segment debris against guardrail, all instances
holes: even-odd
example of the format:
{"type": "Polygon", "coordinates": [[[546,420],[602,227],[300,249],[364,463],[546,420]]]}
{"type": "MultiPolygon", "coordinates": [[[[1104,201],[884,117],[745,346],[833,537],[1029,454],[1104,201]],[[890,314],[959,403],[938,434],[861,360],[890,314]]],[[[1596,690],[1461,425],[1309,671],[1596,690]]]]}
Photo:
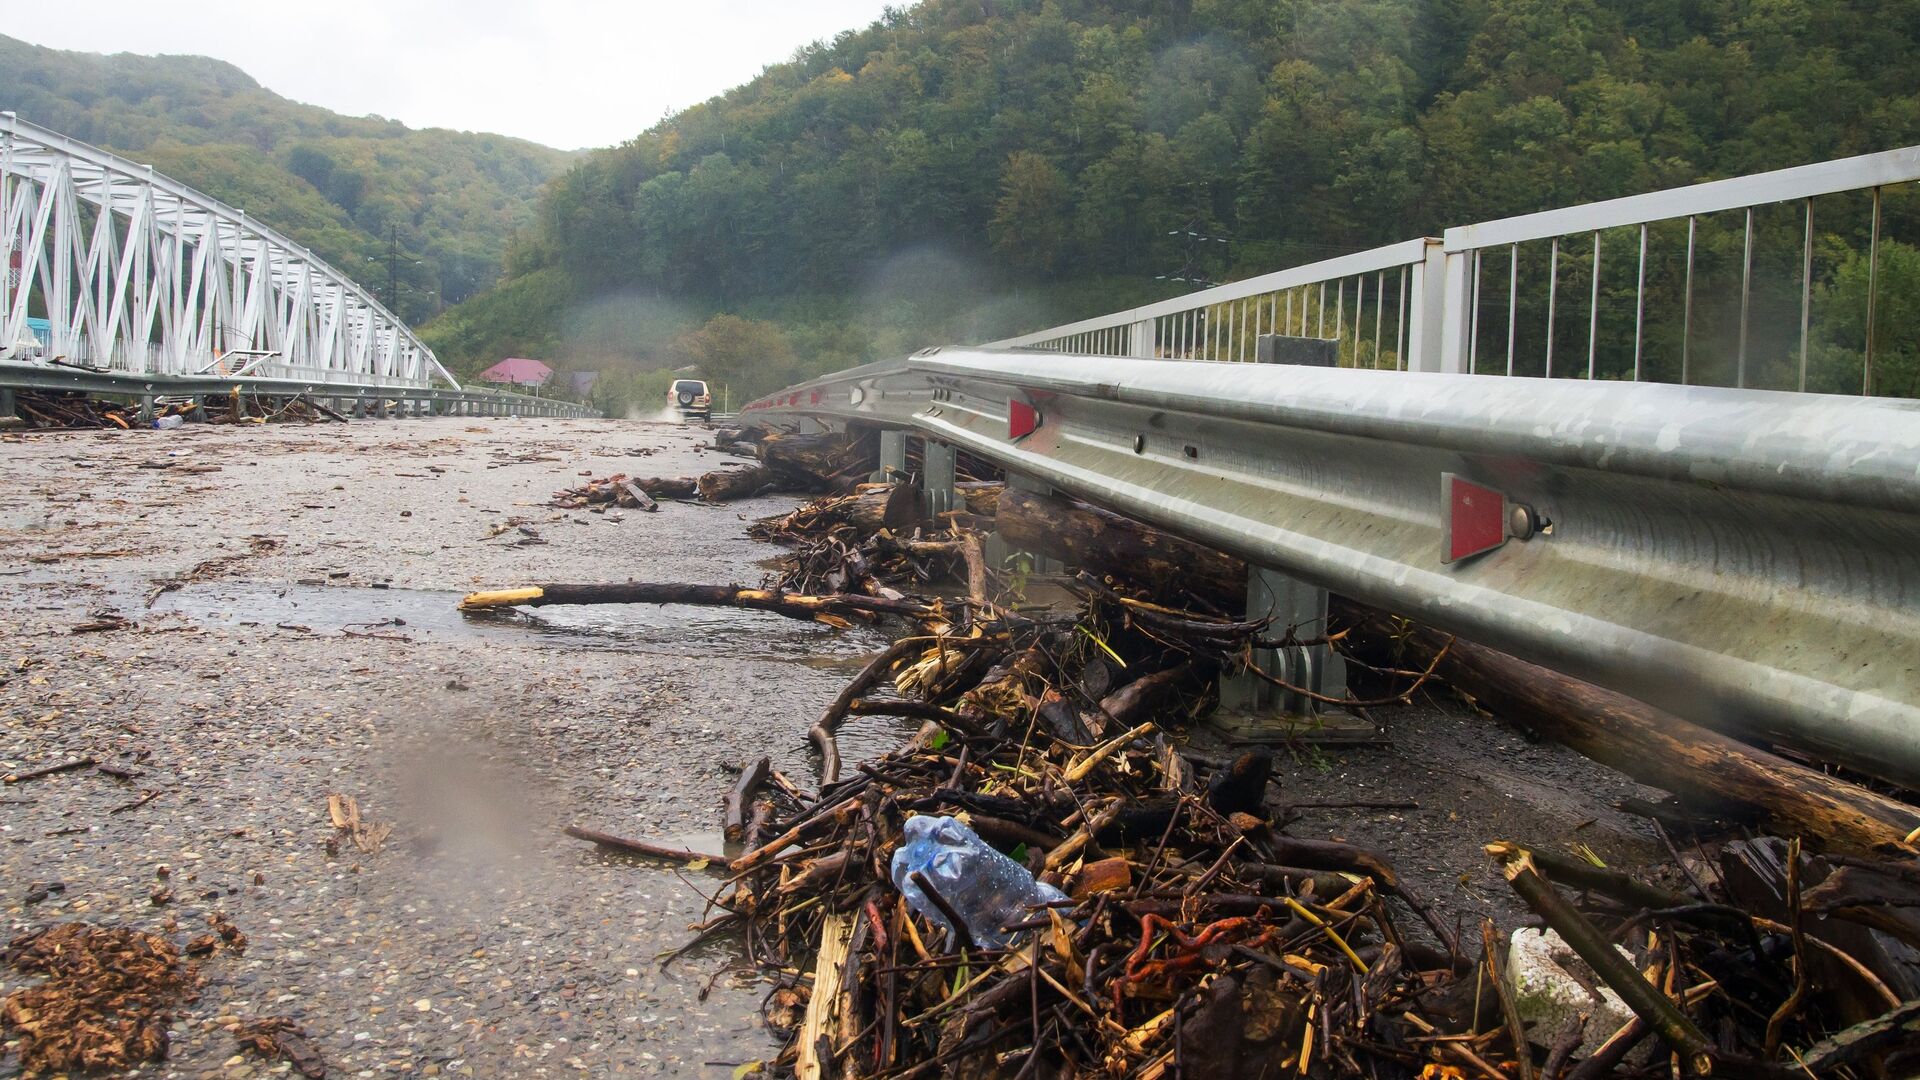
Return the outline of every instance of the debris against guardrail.
{"type": "MultiPolygon", "coordinates": [[[[1260,752],[1205,754],[1186,741],[1193,721],[1213,705],[1214,675],[1242,667],[1250,648],[1325,642],[1343,650],[1378,646],[1361,610],[1308,642],[1298,629],[1239,618],[1221,591],[1244,581],[1244,568],[1112,516],[987,484],[962,492],[955,511],[929,521],[897,487],[840,484],[842,491],[754,528],[793,547],[766,589],[658,584],[545,587],[472,596],[467,604],[663,601],[751,606],[840,625],[870,614],[905,616],[911,630],[857,673],[808,729],[824,763],[815,794],[769,768],[748,769],[728,797],[728,826],[745,841],[740,855],[702,854],[577,828],[571,834],[610,847],[725,872],[729,878],[695,940],[731,934],[771,982],[764,1014],[789,1040],[772,1071],[802,1076],[1221,1076],[1572,1078],[1711,1070],[1725,1076],[1851,1076],[1912,1069],[1920,1016],[1920,919],[1901,898],[1920,886],[1910,807],[1894,794],[1863,792],[1853,826],[1762,792],[1757,821],[1792,825],[1801,839],[1741,838],[1674,807],[1661,811],[1698,826],[1690,859],[1633,875],[1494,835],[1486,847],[1520,899],[1554,935],[1588,1006],[1557,1015],[1541,1008],[1542,973],[1489,923],[1472,946],[1376,850],[1288,833],[1288,816],[1268,798],[1270,759],[1260,752]],[[931,875],[914,876],[911,902],[892,875],[916,821],[951,818],[1049,888],[982,935],[931,875]],[[1040,610],[1014,603],[978,554],[984,528],[1039,532],[1097,572],[1063,582],[1072,602],[1040,610]],[[917,719],[920,732],[900,750],[842,769],[834,732],[851,716],[917,719]],[[944,581],[964,582],[964,596],[915,596],[944,581]]],[[[1387,707],[1443,685],[1456,644],[1443,640],[1414,664],[1373,654],[1377,687],[1361,705],[1387,707]]],[[[1790,791],[1813,769],[1731,747],[1727,777],[1777,773],[1790,791]]],[[[1613,703],[1579,697],[1558,707],[1604,713],[1613,703]]]]}

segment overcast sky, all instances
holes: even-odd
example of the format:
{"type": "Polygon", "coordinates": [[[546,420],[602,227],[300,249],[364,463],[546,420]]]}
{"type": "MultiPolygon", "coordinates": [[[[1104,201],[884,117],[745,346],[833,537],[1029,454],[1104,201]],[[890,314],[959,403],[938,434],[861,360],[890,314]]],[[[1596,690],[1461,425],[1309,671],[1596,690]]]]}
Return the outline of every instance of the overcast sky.
{"type": "Polygon", "coordinates": [[[352,115],[379,114],[415,127],[438,126],[505,133],[563,148],[605,146],[632,137],[663,116],[746,80],[808,42],[871,23],[883,10],[883,0],[330,0],[300,4],[277,0],[79,0],[0,0],[0,32],[42,45],[85,52],[198,53],[232,62],[282,96],[352,115]]]}

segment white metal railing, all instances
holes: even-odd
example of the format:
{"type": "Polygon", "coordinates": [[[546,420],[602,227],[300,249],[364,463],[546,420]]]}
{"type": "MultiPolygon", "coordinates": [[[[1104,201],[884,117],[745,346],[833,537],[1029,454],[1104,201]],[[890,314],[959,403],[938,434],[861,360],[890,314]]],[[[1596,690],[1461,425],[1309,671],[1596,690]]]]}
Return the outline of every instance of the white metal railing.
{"type": "MultiPolygon", "coordinates": [[[[1914,195],[1920,176],[1920,146],[1905,148],[1451,228],[1442,237],[1413,240],[1255,277],[1184,296],[991,343],[995,347],[1148,358],[1242,361],[1256,359],[1258,337],[1271,334],[1336,340],[1340,366],[1448,372],[1673,382],[1797,390],[1824,389],[1920,396],[1920,375],[1904,372],[1905,384],[1889,387],[1875,377],[1891,346],[1911,347],[1914,328],[1884,326],[1883,232],[1889,200],[1914,195]],[[1859,322],[1859,332],[1818,343],[1813,336],[1817,299],[1834,307],[1834,322],[1859,322]],[[1864,298],[1831,294],[1837,274],[1862,277],[1864,298]]],[[[1901,208],[1920,221],[1920,200],[1901,208]]]]}
{"type": "Polygon", "coordinates": [[[1354,366],[1401,367],[1409,338],[1418,334],[1419,305],[1412,299],[1424,286],[1427,241],[1417,239],[1227,284],[1199,293],[994,343],[996,347],[1021,347],[1099,355],[1234,361],[1253,360],[1258,339],[1263,333],[1338,339],[1354,366]]]}

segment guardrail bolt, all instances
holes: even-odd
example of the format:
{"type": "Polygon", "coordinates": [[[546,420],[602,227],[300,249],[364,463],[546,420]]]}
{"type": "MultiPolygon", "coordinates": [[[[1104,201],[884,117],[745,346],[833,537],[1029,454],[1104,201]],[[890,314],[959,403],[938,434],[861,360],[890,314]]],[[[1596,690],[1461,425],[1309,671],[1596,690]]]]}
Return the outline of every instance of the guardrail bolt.
{"type": "Polygon", "coordinates": [[[1526,540],[1536,533],[1545,531],[1551,527],[1552,522],[1525,503],[1510,503],[1508,529],[1510,537],[1519,540],[1526,540]]]}

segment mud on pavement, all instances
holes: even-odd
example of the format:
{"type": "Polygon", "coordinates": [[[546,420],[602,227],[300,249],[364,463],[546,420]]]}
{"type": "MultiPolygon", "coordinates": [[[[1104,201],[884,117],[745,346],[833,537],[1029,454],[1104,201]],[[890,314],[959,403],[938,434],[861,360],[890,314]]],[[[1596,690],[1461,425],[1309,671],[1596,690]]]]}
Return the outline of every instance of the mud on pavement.
{"type": "MultiPolygon", "coordinates": [[[[663,506],[659,513],[549,509],[548,496],[590,474],[684,475],[723,466],[699,428],[629,422],[444,419],[314,427],[32,434],[0,446],[9,482],[0,493],[0,769],[16,774],[87,757],[127,776],[81,767],[0,789],[0,887],[9,937],[73,919],[164,933],[184,944],[220,912],[250,938],[247,949],[205,957],[199,994],[175,1013],[168,1059],[141,1068],[151,1076],[243,1076],[286,1067],[241,1051],[233,1030],[254,1017],[289,1016],[341,1076],[729,1075],[776,1049],[757,1016],[763,988],[721,942],[662,967],[719,882],[711,873],[610,856],[558,834],[566,823],[714,849],[729,769],[764,753],[797,779],[815,775],[804,729],[886,635],[829,629],[742,611],[557,609],[502,619],[463,619],[452,606],[464,591],[532,582],[622,580],[757,583],[773,550],[746,539],[744,522],[791,507],[791,498],[663,506]],[[392,830],[370,846],[335,828],[328,796],[351,796],[365,825],[392,830]]],[[[1467,922],[1517,912],[1478,844],[1496,830],[1539,844],[1584,844],[1611,862],[1648,855],[1649,838],[1608,801],[1647,793],[1612,772],[1441,703],[1384,714],[1394,745],[1282,756],[1283,788],[1302,798],[1413,799],[1419,810],[1306,812],[1292,831],[1377,845],[1440,907],[1467,922]]],[[[897,741],[901,726],[874,717],[842,732],[842,752],[853,762],[897,741]]],[[[0,994],[35,981],[7,969],[0,994]]]]}

